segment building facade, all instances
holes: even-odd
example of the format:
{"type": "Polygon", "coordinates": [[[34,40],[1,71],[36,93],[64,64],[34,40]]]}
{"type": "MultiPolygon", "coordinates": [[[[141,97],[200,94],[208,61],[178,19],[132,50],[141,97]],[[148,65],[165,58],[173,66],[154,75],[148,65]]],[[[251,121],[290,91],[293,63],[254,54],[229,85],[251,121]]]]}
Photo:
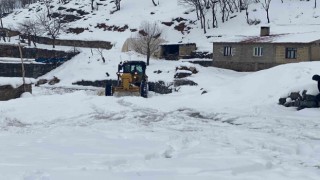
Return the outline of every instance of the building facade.
{"type": "Polygon", "coordinates": [[[273,36],[267,35],[263,36],[245,39],[237,42],[213,42],[213,66],[223,68],[230,69],[238,71],[256,71],[269,68],[278,65],[289,63],[301,62],[310,61],[315,61],[320,60],[320,40],[315,40],[298,42],[293,42],[293,39],[287,42],[280,39],[289,36],[287,35],[271,35],[273,36]]]}

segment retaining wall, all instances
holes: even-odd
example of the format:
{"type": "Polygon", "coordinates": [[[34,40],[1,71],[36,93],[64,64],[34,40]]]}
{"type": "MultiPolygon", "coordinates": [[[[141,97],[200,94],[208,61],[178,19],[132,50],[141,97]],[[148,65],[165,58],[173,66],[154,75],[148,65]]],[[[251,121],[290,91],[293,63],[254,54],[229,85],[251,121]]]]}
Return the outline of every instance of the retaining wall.
{"type": "MultiPolygon", "coordinates": [[[[94,48],[111,49],[112,47],[112,46],[111,42],[105,41],[91,41],[75,40],[57,39],[55,41],[55,45],[66,46],[79,47],[94,48]]],[[[36,37],[32,36],[31,38],[35,40],[36,43],[43,44],[51,45],[53,44],[53,40],[51,38],[45,37],[36,37]]],[[[29,38],[25,35],[21,35],[20,37],[27,40],[29,38]]]]}
{"type": "MultiPolygon", "coordinates": [[[[71,52],[60,51],[43,49],[33,48],[22,48],[23,59],[24,58],[32,58],[34,59],[40,57],[47,58],[60,57],[64,57],[69,60],[70,59],[74,56],[80,52],[69,51],[71,52]]],[[[2,44],[1,46],[0,44],[0,57],[9,57],[20,58],[20,56],[19,47],[16,45],[6,45],[2,44]]]]}
{"type": "Polygon", "coordinates": [[[32,93],[32,88],[31,84],[27,84],[25,85],[26,91],[24,91],[24,89],[23,85],[19,86],[20,87],[15,88],[10,85],[8,85],[0,86],[0,101],[4,101],[12,99],[19,98],[24,92],[28,92],[32,93]]]}
{"type": "Polygon", "coordinates": [[[220,68],[229,69],[242,72],[249,72],[262,70],[270,68],[282,64],[276,63],[260,63],[242,62],[236,62],[218,61],[213,61],[213,66],[216,67],[220,68]]]}
{"type": "MultiPolygon", "coordinates": [[[[24,64],[25,72],[25,77],[36,78],[45,74],[56,68],[62,64],[37,64],[27,63],[29,64],[24,64]]],[[[0,63],[0,76],[5,77],[22,77],[22,68],[20,63],[0,63]]]]}

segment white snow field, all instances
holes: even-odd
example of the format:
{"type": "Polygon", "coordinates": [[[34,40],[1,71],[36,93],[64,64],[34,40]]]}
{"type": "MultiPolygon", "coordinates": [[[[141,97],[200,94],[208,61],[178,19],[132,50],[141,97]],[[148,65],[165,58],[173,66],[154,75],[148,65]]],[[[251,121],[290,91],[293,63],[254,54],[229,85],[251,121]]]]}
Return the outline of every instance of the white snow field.
{"type": "MultiPolygon", "coordinates": [[[[98,53],[85,48],[78,48],[81,53],[49,73],[37,79],[57,77],[62,81],[54,86],[45,85],[38,87],[33,86],[33,94],[24,94],[21,98],[8,101],[0,101],[0,180],[168,180],[320,180],[320,108],[298,110],[278,105],[278,99],[292,92],[305,90],[314,95],[318,93],[316,82],[311,80],[313,74],[319,74],[320,62],[311,62],[288,64],[257,72],[243,73],[211,67],[207,68],[181,61],[170,61],[151,59],[147,71],[149,81],[157,81],[172,82],[176,67],[182,65],[196,67],[200,72],[187,78],[199,84],[196,86],[182,86],[171,94],[163,95],[150,92],[150,98],[132,97],[106,97],[97,95],[103,88],[83,87],[72,85],[75,81],[116,79],[117,63],[123,60],[146,60],[144,56],[132,52],[121,53],[122,46],[126,39],[135,35],[128,30],[122,33],[93,28],[99,23],[121,26],[127,25],[131,28],[138,28],[142,20],[157,21],[170,21],[174,18],[181,17],[191,20],[196,20],[195,12],[190,12],[190,7],[181,6],[174,0],[159,0],[160,5],[154,8],[150,0],[122,0],[122,10],[111,15],[110,11],[114,5],[109,1],[98,1],[107,6],[100,6],[98,11],[90,12],[90,0],[72,0],[64,7],[84,10],[91,13],[80,20],[73,23],[69,26],[88,28],[85,32],[78,35],[72,34],[61,34],[59,38],[64,39],[99,40],[110,41],[115,46],[110,50],[103,51],[106,63],[102,62],[98,53]],[[160,74],[153,72],[162,70],[160,74]],[[205,90],[206,94],[200,94],[205,90]]],[[[249,6],[249,18],[260,19],[262,23],[256,26],[247,26],[244,11],[226,23],[222,24],[219,17],[219,28],[211,28],[204,36],[198,22],[188,25],[193,28],[188,35],[177,31],[172,27],[163,26],[165,38],[169,43],[186,42],[197,43],[198,49],[212,51],[212,42],[222,39],[235,39],[247,36],[257,36],[261,25],[270,25],[272,34],[293,33],[286,36],[292,42],[305,40],[300,38],[299,33],[312,38],[319,36],[319,8],[313,9],[314,1],[283,0],[271,2],[270,13],[271,24],[266,24],[265,12],[259,3],[249,6]]],[[[16,11],[3,19],[4,26],[13,28],[27,17],[33,19],[44,5],[38,3],[16,11]]],[[[16,86],[21,84],[21,79],[0,77],[0,85],[10,84],[16,86]]],[[[58,50],[73,50],[73,47],[56,46],[58,50]]],[[[51,49],[51,46],[38,44],[40,48],[51,49]]],[[[11,38],[11,43],[17,42],[17,38],[11,38]]],[[[18,60],[4,58],[5,62],[18,60]]],[[[37,82],[34,78],[27,82],[37,82]]],[[[53,3],[57,10],[59,5],[53,3]]]]}
{"type": "MultiPolygon", "coordinates": [[[[151,94],[150,98],[132,97],[112,97],[98,96],[92,91],[87,90],[65,93],[50,91],[50,86],[34,87],[32,95],[26,95],[22,98],[0,103],[0,179],[44,180],[129,179],[247,179],[259,179],[296,180],[319,179],[320,153],[319,108],[298,110],[277,105],[278,98],[292,91],[306,89],[311,93],[317,93],[316,83],[311,80],[312,75],[318,72],[319,62],[311,62],[285,65],[254,73],[240,73],[214,68],[207,68],[196,66],[200,72],[189,77],[200,85],[196,86],[182,86],[179,91],[168,95],[151,94]],[[204,88],[209,92],[202,95],[200,88],[204,88]]],[[[161,63],[167,61],[154,60],[147,74],[152,74],[151,68],[161,68],[161,63]]],[[[171,62],[178,64],[182,62],[171,62]]]]}

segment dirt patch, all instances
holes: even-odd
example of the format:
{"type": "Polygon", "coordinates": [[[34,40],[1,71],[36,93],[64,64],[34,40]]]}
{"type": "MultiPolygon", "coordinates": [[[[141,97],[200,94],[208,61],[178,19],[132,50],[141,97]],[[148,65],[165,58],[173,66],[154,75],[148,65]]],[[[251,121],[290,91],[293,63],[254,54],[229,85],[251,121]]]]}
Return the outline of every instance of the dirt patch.
{"type": "Polygon", "coordinates": [[[112,31],[123,32],[127,30],[129,28],[128,25],[125,25],[121,27],[120,26],[110,25],[112,26],[107,25],[104,23],[98,23],[96,27],[95,25],[95,28],[103,29],[105,31],[112,31]]]}
{"type": "Polygon", "coordinates": [[[183,21],[181,24],[180,22],[180,24],[175,26],[174,29],[181,32],[183,35],[184,33],[184,32],[187,26],[186,25],[183,21]]]}
{"type": "Polygon", "coordinates": [[[68,30],[68,34],[69,33],[79,34],[85,31],[86,30],[90,30],[87,28],[69,28],[68,30]]]}
{"type": "Polygon", "coordinates": [[[173,22],[162,22],[162,24],[163,24],[170,27],[171,26],[175,23],[173,22]]]}

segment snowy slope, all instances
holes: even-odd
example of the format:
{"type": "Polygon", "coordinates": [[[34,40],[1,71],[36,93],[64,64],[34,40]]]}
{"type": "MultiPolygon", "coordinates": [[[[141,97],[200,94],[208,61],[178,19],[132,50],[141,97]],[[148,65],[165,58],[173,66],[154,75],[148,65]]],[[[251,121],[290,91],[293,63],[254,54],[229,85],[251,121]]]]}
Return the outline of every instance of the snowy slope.
{"type": "MultiPolygon", "coordinates": [[[[81,80],[101,80],[116,77],[117,64],[122,60],[142,60],[144,56],[134,53],[121,53],[122,42],[133,34],[128,30],[122,33],[105,31],[93,28],[98,23],[104,22],[120,26],[128,24],[130,28],[138,28],[141,21],[147,19],[161,21],[168,21],[179,16],[195,20],[195,13],[183,14],[190,8],[178,5],[176,1],[160,0],[160,6],[154,8],[150,0],[123,0],[122,10],[111,15],[108,13],[114,6],[107,1],[100,1],[108,5],[85,17],[89,20],[81,20],[72,24],[73,27],[87,27],[94,32],[86,31],[78,35],[62,34],[60,38],[106,40],[115,43],[114,49],[103,52],[107,63],[103,63],[97,53],[86,48],[79,48],[81,53],[61,66],[40,78],[51,78],[55,76],[61,79],[60,83],[54,86],[33,87],[33,94],[24,94],[23,98],[0,102],[0,179],[15,180],[35,180],[140,179],[174,179],[269,180],[317,180],[320,176],[320,157],[319,108],[297,111],[293,108],[286,108],[277,104],[279,98],[293,91],[307,90],[311,94],[317,94],[316,82],[311,80],[312,75],[319,74],[319,62],[311,62],[288,64],[257,72],[243,73],[211,67],[207,68],[180,61],[168,61],[151,59],[147,72],[150,81],[159,81],[172,82],[176,67],[182,65],[196,67],[200,72],[187,78],[196,82],[198,86],[182,86],[178,91],[168,95],[150,94],[150,98],[130,97],[111,97],[97,96],[97,91],[104,89],[91,88],[82,90],[69,89],[72,83],[81,80]],[[158,70],[162,70],[160,74],[153,73],[158,70]],[[204,89],[208,93],[201,95],[204,89]],[[111,76],[106,76],[107,71],[111,76]]],[[[317,19],[318,9],[313,9],[313,2],[309,1],[284,1],[283,5],[280,1],[271,1],[271,33],[297,33],[312,32],[317,34],[317,19]]],[[[223,25],[219,22],[219,28],[209,30],[208,35],[215,36],[208,39],[195,24],[189,35],[183,35],[171,28],[165,28],[166,39],[172,42],[197,42],[201,50],[212,50],[211,41],[219,35],[226,36],[250,36],[259,34],[259,26],[247,26],[243,12],[223,25]]],[[[34,17],[38,4],[29,6],[35,10],[22,9],[4,19],[4,24],[13,26],[27,16],[34,17]]],[[[250,12],[249,17],[262,19],[262,25],[267,21],[260,5],[249,6],[250,12]]],[[[89,1],[76,0],[65,6],[78,8],[90,12],[89,1]]],[[[0,78],[0,84],[20,83],[22,79],[0,78]]],[[[71,48],[59,46],[55,49],[71,50],[71,48]]],[[[42,48],[52,49],[47,45],[38,45],[42,48]]]]}
{"type": "Polygon", "coordinates": [[[198,87],[182,87],[179,92],[168,95],[153,95],[147,99],[136,97],[126,97],[120,98],[99,96],[89,91],[82,91],[67,93],[47,94],[48,89],[44,87],[34,88],[34,94],[23,98],[0,103],[0,142],[2,146],[0,153],[0,174],[3,179],[26,179],[30,180],[43,179],[129,179],[221,179],[231,180],[236,179],[316,180],[320,175],[318,168],[320,160],[319,128],[319,117],[320,113],[318,109],[307,109],[300,111],[276,105],[278,96],[302,84],[298,89],[303,88],[313,91],[316,84],[310,80],[310,75],[318,70],[319,63],[301,63],[281,66],[256,73],[239,73],[213,68],[200,68],[199,74],[192,78],[200,83],[198,87]],[[208,90],[207,94],[201,95],[200,87],[204,87],[208,90]],[[296,76],[283,75],[283,71],[296,76]],[[208,75],[213,76],[209,81],[208,75]]]}
{"type": "MultiPolygon", "coordinates": [[[[180,42],[196,42],[200,50],[207,50],[211,51],[211,42],[216,40],[220,36],[230,36],[241,35],[252,36],[259,35],[259,29],[261,25],[267,25],[271,27],[271,34],[295,33],[312,32],[318,32],[319,26],[318,20],[320,13],[319,8],[314,8],[314,1],[289,0],[279,1],[271,1],[270,8],[270,24],[267,24],[266,12],[262,7],[261,3],[251,3],[248,9],[249,15],[249,19],[257,19],[262,22],[257,25],[253,25],[249,26],[246,22],[246,16],[245,11],[231,13],[234,18],[230,19],[225,23],[221,23],[221,16],[218,12],[218,28],[212,28],[208,29],[208,33],[204,35],[200,27],[200,22],[197,20],[195,12],[191,12],[192,7],[180,4],[175,0],[165,0],[159,1],[160,5],[155,8],[150,0],[121,0],[121,11],[111,14],[110,13],[114,8],[114,3],[110,1],[100,1],[100,5],[98,9],[91,12],[91,6],[90,1],[82,0],[71,0],[67,5],[58,4],[59,0],[53,0],[51,11],[60,13],[77,15],[77,12],[68,12],[65,10],[58,10],[59,7],[80,9],[90,14],[80,16],[83,18],[70,24],[69,26],[75,28],[80,27],[89,29],[77,35],[71,33],[59,35],[61,39],[102,40],[109,41],[116,45],[117,48],[121,48],[126,39],[136,34],[129,29],[138,29],[142,21],[158,22],[164,31],[164,37],[167,41],[175,43],[180,42]],[[178,17],[187,18],[186,24],[192,28],[189,33],[182,33],[174,29],[174,26],[180,24],[174,20],[174,25],[169,27],[159,23],[164,22],[169,22],[178,17]],[[110,31],[106,31],[96,28],[98,23],[105,23],[105,25],[122,27],[127,24],[129,28],[125,32],[110,31]],[[189,23],[193,21],[196,23],[189,23]]],[[[38,13],[46,9],[44,4],[36,3],[24,9],[20,9],[3,19],[5,27],[16,28],[17,24],[28,18],[35,19],[38,13]]],[[[207,12],[208,23],[211,24],[211,13],[207,12]]]]}

